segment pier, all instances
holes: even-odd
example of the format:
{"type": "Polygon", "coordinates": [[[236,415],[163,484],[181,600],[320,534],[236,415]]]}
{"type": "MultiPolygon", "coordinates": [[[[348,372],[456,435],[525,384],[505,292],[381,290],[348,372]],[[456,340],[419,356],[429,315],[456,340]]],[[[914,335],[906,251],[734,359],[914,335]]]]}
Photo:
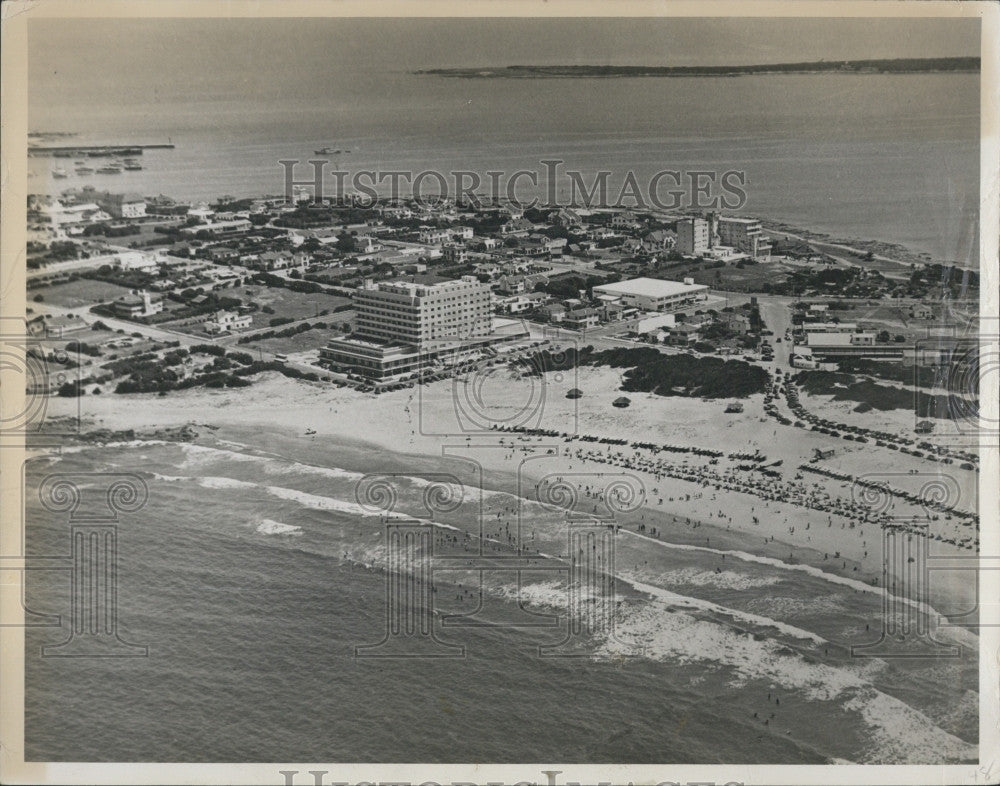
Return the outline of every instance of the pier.
{"type": "Polygon", "coordinates": [[[159,149],[174,149],[175,145],[171,143],[162,143],[158,144],[132,145],[109,145],[87,146],[76,145],[70,146],[28,146],[28,156],[53,156],[58,157],[87,156],[91,157],[114,156],[130,156],[141,155],[144,150],[159,149]]]}

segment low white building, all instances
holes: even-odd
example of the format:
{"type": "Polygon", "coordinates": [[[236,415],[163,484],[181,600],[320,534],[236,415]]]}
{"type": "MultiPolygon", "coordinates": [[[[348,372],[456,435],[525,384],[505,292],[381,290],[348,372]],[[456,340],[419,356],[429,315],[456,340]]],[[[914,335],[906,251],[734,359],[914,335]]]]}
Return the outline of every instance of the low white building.
{"type": "Polygon", "coordinates": [[[119,253],[115,258],[112,266],[123,271],[132,271],[155,272],[159,264],[155,256],[138,251],[128,251],[119,253]]]}
{"type": "Polygon", "coordinates": [[[551,297],[545,293],[539,292],[529,292],[502,298],[498,298],[494,300],[494,307],[498,313],[509,314],[517,314],[527,312],[544,305],[551,297]]]}
{"type": "Polygon", "coordinates": [[[794,348],[801,355],[817,361],[836,361],[844,358],[855,357],[889,360],[903,360],[914,347],[900,343],[878,344],[874,333],[808,333],[806,346],[799,345],[794,348]]]}
{"type": "Polygon", "coordinates": [[[188,218],[192,217],[205,222],[209,221],[215,213],[206,203],[202,202],[197,205],[193,206],[188,210],[187,214],[188,218]]]}
{"type": "Polygon", "coordinates": [[[241,263],[246,267],[267,272],[297,268],[303,268],[307,266],[310,260],[310,256],[304,252],[272,251],[248,256],[241,259],[241,263]]]}
{"type": "Polygon", "coordinates": [[[824,348],[839,347],[868,347],[875,346],[876,334],[872,333],[816,332],[810,332],[807,336],[807,346],[814,349],[818,347],[824,348]]]}
{"type": "Polygon", "coordinates": [[[384,248],[383,244],[370,236],[366,235],[359,235],[354,238],[355,242],[355,252],[361,254],[370,254],[381,250],[384,248]]]}
{"type": "Polygon", "coordinates": [[[856,323],[851,322],[837,323],[827,322],[819,323],[821,322],[807,323],[802,324],[803,331],[808,334],[813,333],[855,333],[858,327],[856,323]]]}
{"type": "Polygon", "coordinates": [[[452,234],[451,230],[445,229],[426,228],[420,231],[418,236],[420,244],[435,245],[445,243],[451,240],[452,234]]]}
{"type": "Polygon", "coordinates": [[[660,313],[652,315],[645,315],[636,323],[634,328],[637,333],[643,334],[666,329],[671,329],[676,325],[676,320],[674,314],[660,313]]]}
{"type": "Polygon", "coordinates": [[[746,259],[748,255],[730,246],[719,245],[715,245],[703,254],[707,258],[725,262],[734,262],[742,259],[746,259]]]}
{"type": "Polygon", "coordinates": [[[617,213],[612,216],[610,223],[611,226],[620,229],[635,229],[641,226],[635,213],[631,211],[626,211],[621,213],[617,213]]]}
{"type": "Polygon", "coordinates": [[[241,315],[235,312],[229,311],[218,311],[205,321],[204,326],[205,333],[216,334],[249,328],[252,323],[252,317],[249,315],[241,315]]]}
{"type": "Polygon", "coordinates": [[[235,219],[218,221],[211,221],[187,227],[181,229],[185,234],[196,235],[201,232],[206,232],[217,235],[245,232],[249,231],[253,225],[248,219],[236,218],[235,219]]]}
{"type": "Polygon", "coordinates": [[[592,228],[587,231],[587,235],[588,239],[596,241],[613,238],[618,236],[618,233],[607,227],[598,226],[592,228]]]}
{"type": "Polygon", "coordinates": [[[709,286],[694,284],[691,278],[681,282],[641,277],[616,283],[593,286],[594,297],[604,300],[610,300],[634,307],[642,311],[659,312],[706,300],[709,286]]]}
{"type": "Polygon", "coordinates": [[[119,298],[113,302],[112,307],[115,316],[130,318],[151,316],[163,311],[164,305],[162,296],[137,289],[133,294],[119,298]]]}

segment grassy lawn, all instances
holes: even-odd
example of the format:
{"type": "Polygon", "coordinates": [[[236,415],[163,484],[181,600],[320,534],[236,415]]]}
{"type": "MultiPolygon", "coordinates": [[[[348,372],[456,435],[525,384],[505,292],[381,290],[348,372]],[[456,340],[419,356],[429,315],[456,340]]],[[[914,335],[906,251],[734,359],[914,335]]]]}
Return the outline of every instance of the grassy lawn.
{"type": "Polygon", "coordinates": [[[721,268],[714,268],[699,266],[681,269],[674,275],[672,268],[670,278],[680,280],[684,277],[692,277],[696,283],[722,289],[758,291],[765,282],[774,283],[782,280],[795,268],[780,262],[767,262],[754,265],[748,265],[741,269],[732,264],[721,268]]]}
{"type": "MultiPolygon", "coordinates": [[[[76,331],[66,336],[66,342],[75,341],[87,344],[93,346],[98,346],[110,340],[120,340],[125,337],[112,330],[97,330],[89,329],[85,330],[76,331]]],[[[102,353],[107,351],[102,348],[102,353]]]]}
{"type": "Polygon", "coordinates": [[[344,335],[342,330],[317,329],[304,332],[291,337],[279,338],[271,338],[238,345],[234,345],[230,348],[237,351],[245,351],[253,354],[258,348],[266,352],[289,354],[319,349],[327,344],[330,339],[344,335]]]}
{"type": "MultiPolygon", "coordinates": [[[[295,320],[315,317],[318,312],[325,310],[331,311],[335,308],[351,302],[349,298],[329,295],[320,293],[314,294],[300,293],[282,288],[253,285],[224,290],[228,296],[239,297],[244,303],[255,302],[262,307],[267,306],[274,310],[273,315],[259,311],[254,313],[252,329],[265,328],[269,326],[270,320],[278,317],[289,318],[295,320]]],[[[320,320],[331,321],[343,321],[345,317],[331,313],[320,320]]]]}
{"type": "MultiPolygon", "coordinates": [[[[98,241],[104,241],[120,247],[128,247],[133,243],[143,244],[154,239],[166,239],[166,235],[156,232],[153,224],[143,223],[138,225],[139,231],[129,235],[109,237],[99,236],[94,236],[91,239],[98,241]]],[[[127,219],[123,223],[129,223],[127,219]]]]}
{"type": "Polygon", "coordinates": [[[112,301],[129,293],[129,288],[98,281],[82,278],[71,282],[28,290],[27,297],[30,302],[36,294],[41,294],[45,303],[49,303],[66,308],[79,308],[99,303],[112,301]]]}

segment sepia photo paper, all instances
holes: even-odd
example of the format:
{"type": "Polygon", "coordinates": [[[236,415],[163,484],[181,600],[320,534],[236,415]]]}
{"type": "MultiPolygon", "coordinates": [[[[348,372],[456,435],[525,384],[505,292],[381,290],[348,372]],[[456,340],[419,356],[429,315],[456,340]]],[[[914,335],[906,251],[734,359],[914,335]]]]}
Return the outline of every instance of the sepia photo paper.
{"type": "Polygon", "coordinates": [[[742,786],[818,784],[992,784],[1000,780],[1000,314],[998,304],[1000,6],[991,2],[242,2],[37,1],[3,3],[0,305],[0,781],[11,784],[265,784],[275,786],[742,786]]]}

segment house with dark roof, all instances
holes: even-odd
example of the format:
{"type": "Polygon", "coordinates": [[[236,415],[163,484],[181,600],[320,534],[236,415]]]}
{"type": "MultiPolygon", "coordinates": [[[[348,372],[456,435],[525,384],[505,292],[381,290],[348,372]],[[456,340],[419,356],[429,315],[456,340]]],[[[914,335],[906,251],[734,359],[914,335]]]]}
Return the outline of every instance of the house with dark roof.
{"type": "Polygon", "coordinates": [[[675,233],[669,230],[655,230],[646,234],[643,238],[643,244],[646,250],[652,253],[669,250],[675,247],[677,238],[675,233]]]}
{"type": "Polygon", "coordinates": [[[548,221],[551,225],[561,227],[568,229],[582,227],[583,222],[578,213],[571,209],[567,208],[561,208],[549,214],[548,221]]]}
{"type": "Polygon", "coordinates": [[[515,218],[504,224],[500,228],[500,234],[504,236],[510,236],[514,237],[525,236],[534,230],[534,224],[526,219],[522,218],[515,218]]]}

